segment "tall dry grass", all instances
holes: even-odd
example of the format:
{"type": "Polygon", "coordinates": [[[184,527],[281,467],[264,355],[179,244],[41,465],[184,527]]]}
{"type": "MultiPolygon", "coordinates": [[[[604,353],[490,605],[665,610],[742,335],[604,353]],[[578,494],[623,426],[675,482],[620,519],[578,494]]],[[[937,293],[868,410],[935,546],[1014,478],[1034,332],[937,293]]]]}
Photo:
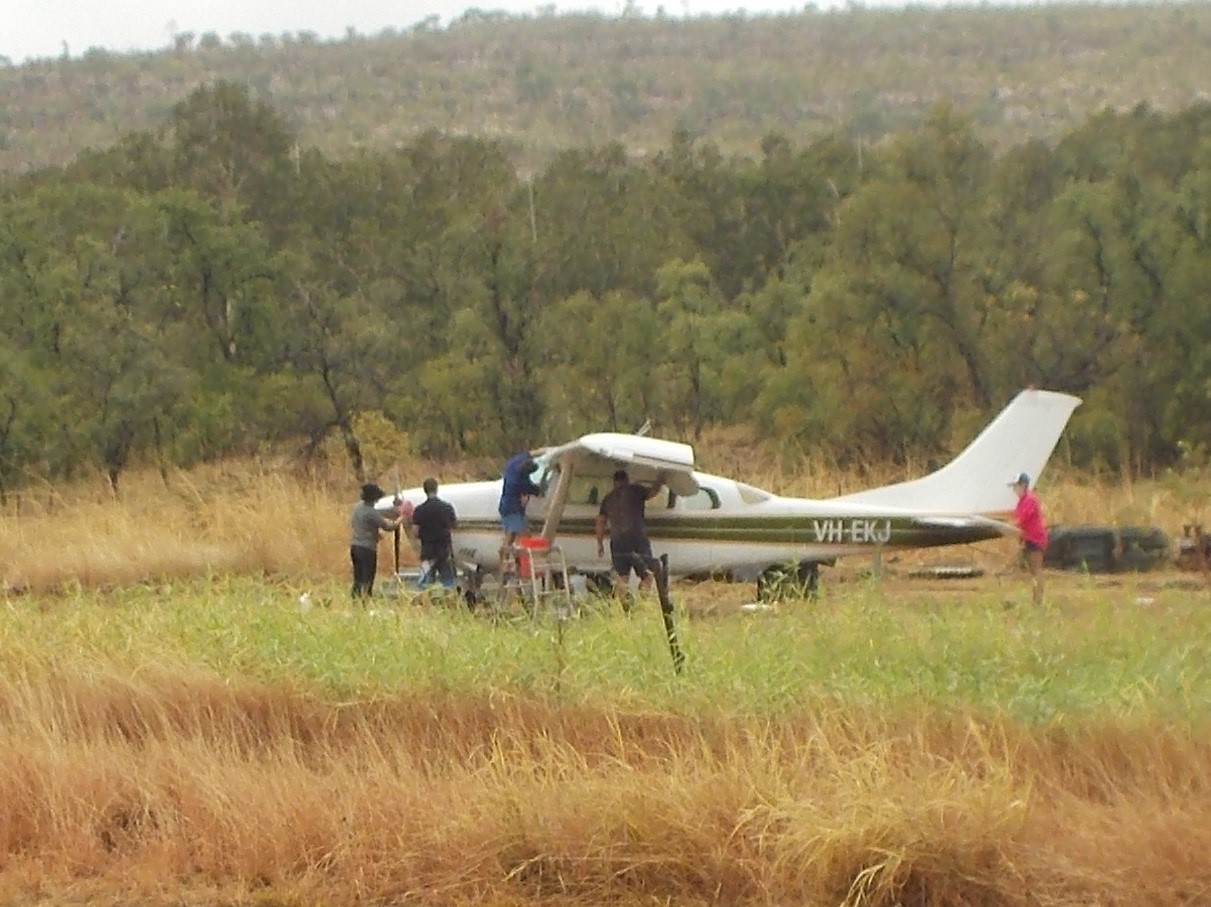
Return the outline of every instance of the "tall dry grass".
{"type": "MultiPolygon", "coordinates": [[[[347,515],[358,494],[355,481],[338,469],[304,472],[279,461],[227,463],[163,476],[152,469],[134,472],[124,478],[121,496],[113,496],[100,478],[57,487],[35,487],[15,496],[0,512],[0,589],[42,591],[80,586],[87,588],[117,587],[215,573],[343,577],[347,572],[347,515]]],[[[1211,503],[1206,496],[1207,477],[1200,472],[1141,480],[1081,472],[1060,463],[1045,476],[1040,492],[1050,522],[1158,525],[1176,538],[1188,522],[1211,524],[1211,503]]],[[[780,494],[826,497],[922,474],[929,467],[896,467],[878,463],[843,470],[818,454],[763,446],[744,431],[714,431],[699,444],[699,460],[704,470],[735,477],[780,494]]],[[[493,476],[494,464],[480,460],[456,463],[408,462],[391,467],[379,481],[385,486],[416,486],[428,474],[447,482],[493,476]]],[[[1001,561],[1009,549],[993,543],[986,549],[1001,561]]],[[[412,553],[405,544],[402,556],[411,563],[412,553]]]]}
{"type": "Polygon", "coordinates": [[[26,491],[7,506],[0,518],[0,567],[4,584],[11,589],[48,590],[78,585],[91,588],[123,586],[217,573],[313,576],[348,572],[348,513],[358,496],[355,482],[328,474],[300,473],[271,464],[250,462],[162,475],[149,469],[125,477],[120,495],[114,496],[96,480],[26,491]]]}
{"type": "Polygon", "coordinates": [[[130,676],[103,666],[74,665],[3,677],[0,688],[0,896],[9,903],[227,904],[789,904],[1180,905],[1206,902],[1211,885],[1211,740],[1160,724],[1039,731],[1004,720],[907,712],[881,716],[819,701],[782,720],[710,719],[561,705],[509,697],[401,696],[374,702],[319,703],[293,691],[168,670],[130,676]]]}

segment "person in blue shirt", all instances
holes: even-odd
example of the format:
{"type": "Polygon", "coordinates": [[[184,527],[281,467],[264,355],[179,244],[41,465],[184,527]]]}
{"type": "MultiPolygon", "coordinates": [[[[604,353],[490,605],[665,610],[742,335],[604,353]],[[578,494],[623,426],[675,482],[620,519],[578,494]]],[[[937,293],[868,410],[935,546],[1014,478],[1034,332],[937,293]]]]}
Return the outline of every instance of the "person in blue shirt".
{"type": "Polygon", "coordinates": [[[541,489],[529,478],[539,467],[529,450],[514,454],[504,465],[502,491],[498,509],[504,534],[502,548],[509,548],[514,544],[518,536],[526,531],[527,526],[525,510],[529,496],[542,494],[541,489]]]}

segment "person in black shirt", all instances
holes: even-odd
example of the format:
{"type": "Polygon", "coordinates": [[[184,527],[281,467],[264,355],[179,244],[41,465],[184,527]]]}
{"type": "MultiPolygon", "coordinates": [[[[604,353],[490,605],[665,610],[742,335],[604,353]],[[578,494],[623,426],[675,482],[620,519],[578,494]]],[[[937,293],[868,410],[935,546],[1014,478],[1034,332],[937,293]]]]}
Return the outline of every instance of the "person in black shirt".
{"type": "Polygon", "coordinates": [[[646,501],[656,496],[664,485],[662,475],[649,487],[630,482],[626,470],[617,470],[613,477],[613,488],[602,500],[596,524],[597,551],[599,557],[604,556],[604,541],[607,528],[609,533],[615,593],[622,597],[626,592],[632,569],[640,579],[640,592],[650,589],[653,577],[649,565],[653,559],[652,549],[646,531],[645,509],[646,501]]]}
{"type": "Polygon", "coordinates": [[[434,478],[426,478],[422,485],[427,499],[414,509],[411,520],[420,544],[421,575],[420,584],[422,589],[437,579],[444,587],[451,588],[455,585],[455,572],[452,539],[452,530],[457,527],[457,518],[453,506],[437,497],[438,483],[434,478]]]}

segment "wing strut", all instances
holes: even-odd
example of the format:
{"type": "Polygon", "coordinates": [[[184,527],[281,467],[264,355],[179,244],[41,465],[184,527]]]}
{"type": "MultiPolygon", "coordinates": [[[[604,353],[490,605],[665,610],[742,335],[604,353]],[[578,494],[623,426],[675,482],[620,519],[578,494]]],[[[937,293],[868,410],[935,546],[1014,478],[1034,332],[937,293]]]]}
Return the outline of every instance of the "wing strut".
{"type": "Polygon", "coordinates": [[[549,505],[543,527],[542,534],[549,542],[553,542],[558,530],[566,504],[574,471],[572,464],[566,462],[560,465],[559,475],[552,499],[549,505]]]}

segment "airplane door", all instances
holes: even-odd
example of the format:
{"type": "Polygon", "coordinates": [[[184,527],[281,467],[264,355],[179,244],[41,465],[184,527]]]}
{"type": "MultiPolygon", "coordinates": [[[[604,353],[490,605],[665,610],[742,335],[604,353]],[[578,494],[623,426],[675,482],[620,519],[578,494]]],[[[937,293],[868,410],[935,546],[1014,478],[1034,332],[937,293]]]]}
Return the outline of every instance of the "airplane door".
{"type": "MultiPolygon", "coordinates": [[[[570,567],[595,570],[609,569],[609,558],[599,559],[596,555],[595,526],[601,499],[611,486],[611,479],[606,477],[573,474],[563,504],[563,512],[555,531],[555,541],[563,550],[570,567]]],[[[551,463],[535,482],[544,492],[542,496],[533,497],[527,508],[527,519],[534,532],[541,530],[552,505],[560,479],[559,467],[551,463]]]]}

